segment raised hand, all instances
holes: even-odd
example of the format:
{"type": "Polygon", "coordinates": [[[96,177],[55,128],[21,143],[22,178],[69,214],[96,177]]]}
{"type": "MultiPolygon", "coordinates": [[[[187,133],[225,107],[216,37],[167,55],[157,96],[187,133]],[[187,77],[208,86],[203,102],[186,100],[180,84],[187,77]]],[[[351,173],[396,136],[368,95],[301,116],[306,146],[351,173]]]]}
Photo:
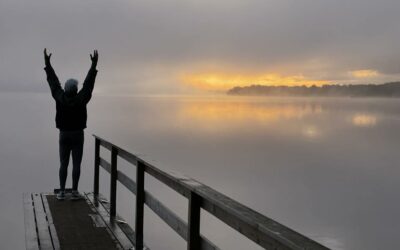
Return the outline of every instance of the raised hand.
{"type": "Polygon", "coordinates": [[[50,59],[52,55],[52,53],[48,54],[47,55],[47,50],[45,47],[44,52],[44,58],[46,67],[48,65],[50,65],[50,59]]]}
{"type": "Polygon", "coordinates": [[[93,55],[91,53],[90,56],[92,62],[92,66],[96,66],[98,61],[98,51],[96,50],[94,50],[93,55]]]}

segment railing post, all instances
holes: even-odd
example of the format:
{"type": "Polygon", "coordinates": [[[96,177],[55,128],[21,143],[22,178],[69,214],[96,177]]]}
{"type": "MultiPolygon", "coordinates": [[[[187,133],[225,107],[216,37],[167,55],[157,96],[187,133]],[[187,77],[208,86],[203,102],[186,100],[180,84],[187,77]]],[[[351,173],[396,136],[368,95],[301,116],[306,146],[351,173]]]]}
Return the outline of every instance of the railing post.
{"type": "Polygon", "coordinates": [[[113,145],[111,152],[111,168],[110,187],[110,217],[115,217],[116,215],[116,199],[117,179],[117,160],[118,150],[113,145]]]}
{"type": "Polygon", "coordinates": [[[199,250],[200,248],[201,241],[200,240],[200,213],[201,197],[192,191],[190,192],[189,201],[188,223],[187,248],[189,250],[199,250]]]}
{"type": "Polygon", "coordinates": [[[135,235],[135,243],[136,250],[142,250],[143,248],[143,227],[144,205],[144,170],[145,166],[143,162],[139,160],[138,160],[137,164],[136,179],[137,190],[136,195],[136,202],[135,235]]]}
{"type": "Polygon", "coordinates": [[[95,138],[95,150],[94,169],[94,182],[93,191],[95,199],[97,199],[99,192],[99,173],[100,155],[100,140],[97,138],[95,138]]]}

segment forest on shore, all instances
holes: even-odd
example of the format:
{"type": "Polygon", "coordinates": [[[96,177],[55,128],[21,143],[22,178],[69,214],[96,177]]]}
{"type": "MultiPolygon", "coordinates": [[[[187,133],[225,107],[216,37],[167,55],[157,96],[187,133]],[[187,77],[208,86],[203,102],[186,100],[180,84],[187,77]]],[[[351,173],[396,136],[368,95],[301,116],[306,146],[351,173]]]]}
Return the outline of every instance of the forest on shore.
{"type": "Polygon", "coordinates": [[[400,97],[400,82],[391,82],[389,83],[380,84],[340,85],[333,84],[318,86],[275,86],[257,85],[253,85],[242,87],[235,87],[227,91],[228,95],[258,96],[335,96],[358,97],[400,97]]]}

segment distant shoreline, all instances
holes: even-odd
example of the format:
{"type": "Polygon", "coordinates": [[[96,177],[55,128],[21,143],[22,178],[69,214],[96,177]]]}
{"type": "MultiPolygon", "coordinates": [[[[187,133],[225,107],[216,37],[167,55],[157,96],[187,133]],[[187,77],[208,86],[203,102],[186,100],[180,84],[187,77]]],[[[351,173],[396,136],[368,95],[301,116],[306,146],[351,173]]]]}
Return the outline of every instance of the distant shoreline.
{"type": "Polygon", "coordinates": [[[333,97],[400,97],[400,82],[388,82],[390,83],[378,84],[346,85],[333,85],[311,86],[310,87],[304,86],[275,86],[253,85],[242,87],[234,87],[226,92],[227,95],[244,96],[303,96],[307,97],[310,96],[333,97]]]}

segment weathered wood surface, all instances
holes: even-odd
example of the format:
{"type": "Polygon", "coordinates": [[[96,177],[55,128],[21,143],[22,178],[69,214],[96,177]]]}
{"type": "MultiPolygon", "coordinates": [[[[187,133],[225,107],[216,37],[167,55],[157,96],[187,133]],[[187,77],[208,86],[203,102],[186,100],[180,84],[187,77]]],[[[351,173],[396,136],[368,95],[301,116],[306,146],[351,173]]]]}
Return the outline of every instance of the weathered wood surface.
{"type": "Polygon", "coordinates": [[[31,194],[24,194],[24,201],[25,229],[26,249],[56,249],[60,249],[58,238],[54,228],[53,219],[49,209],[48,204],[46,197],[38,193],[31,194]]]}
{"type": "MultiPolygon", "coordinates": [[[[147,191],[144,191],[144,201],[146,205],[183,239],[187,240],[188,233],[188,229],[187,223],[183,221],[180,217],[167,207],[163,204],[147,191]]],[[[137,190],[136,186],[136,182],[131,179],[123,173],[118,170],[118,181],[126,187],[131,192],[136,195],[137,190]]],[[[201,235],[201,250],[218,250],[219,248],[205,237],[201,235]]],[[[110,174],[111,165],[104,159],[100,158],[100,165],[110,174]]],[[[104,205],[107,209],[110,205],[106,203],[102,205],[104,205]]],[[[100,199],[104,199],[103,197],[99,197],[100,199]]]]}
{"type": "Polygon", "coordinates": [[[100,194],[99,193],[99,174],[100,168],[99,170],[100,152],[100,144],[99,140],[95,140],[95,152],[94,169],[94,175],[93,192],[96,195],[100,194]]]}
{"type": "Polygon", "coordinates": [[[51,235],[49,228],[49,223],[47,219],[45,210],[44,209],[41,195],[36,193],[37,194],[33,194],[33,199],[35,206],[34,206],[37,229],[40,246],[41,249],[53,249],[53,247],[51,235]]]}
{"type": "Polygon", "coordinates": [[[201,197],[196,194],[192,191],[189,198],[189,203],[188,224],[188,232],[187,243],[188,241],[187,248],[189,250],[200,250],[200,243],[201,245],[200,236],[200,211],[201,197]]]}
{"type": "Polygon", "coordinates": [[[72,201],[67,199],[63,201],[56,200],[55,195],[34,193],[35,194],[24,194],[23,198],[24,206],[26,249],[33,250],[74,250],[83,249],[92,250],[133,249],[133,243],[125,232],[135,234],[128,224],[120,222],[124,221],[118,215],[114,220],[110,215],[109,211],[104,208],[101,202],[95,202],[94,196],[85,194],[84,199],[77,201],[72,201]]]}
{"type": "Polygon", "coordinates": [[[26,249],[29,250],[34,250],[39,249],[39,243],[36,228],[34,209],[34,205],[32,197],[32,194],[24,194],[23,196],[24,210],[24,215],[25,233],[25,237],[26,249]]]}
{"type": "MultiPolygon", "coordinates": [[[[200,207],[251,240],[265,249],[274,249],[278,250],[293,249],[305,249],[326,250],[328,248],[289,228],[245,206],[209,187],[189,177],[159,169],[155,165],[151,160],[145,159],[145,157],[133,154],[95,135],[94,136],[99,145],[108,149],[132,164],[138,166],[138,162],[144,165],[144,172],[154,177],[161,182],[187,198],[190,202],[193,195],[199,196],[196,200],[196,206],[200,207]]],[[[146,204],[182,237],[182,228],[177,229],[176,222],[180,226],[181,219],[176,216],[167,209],[157,200],[145,191],[144,199],[146,204]]],[[[183,238],[188,241],[188,249],[197,249],[197,245],[191,242],[200,242],[200,249],[211,249],[207,244],[198,234],[199,228],[194,229],[189,228],[185,225],[186,237],[183,238]],[[196,236],[192,238],[191,233],[195,233],[196,236]]],[[[117,174],[117,179],[131,191],[137,193],[137,187],[134,181],[118,171],[117,174]]],[[[110,173],[110,164],[99,156],[99,164],[110,173]]],[[[197,207],[193,211],[194,227],[200,227],[200,223],[197,223],[197,207]]]]}
{"type": "Polygon", "coordinates": [[[135,245],[138,249],[142,249],[143,247],[143,228],[144,206],[144,166],[142,162],[138,162],[136,170],[136,199],[135,220],[135,231],[136,235],[135,241],[135,245]]]}
{"type": "MultiPolygon", "coordinates": [[[[103,221],[117,241],[118,241],[122,249],[130,249],[134,246],[134,242],[131,237],[124,232],[121,227],[122,226],[125,228],[130,226],[124,223],[119,223],[124,220],[116,214],[115,216],[111,217],[110,214],[110,210],[105,210],[104,204],[109,204],[108,202],[106,203],[106,199],[100,194],[99,195],[102,199],[99,201],[94,195],[90,193],[86,193],[85,196],[90,205],[94,210],[103,220],[103,221]]],[[[130,232],[133,232],[132,228],[130,232]]]]}

